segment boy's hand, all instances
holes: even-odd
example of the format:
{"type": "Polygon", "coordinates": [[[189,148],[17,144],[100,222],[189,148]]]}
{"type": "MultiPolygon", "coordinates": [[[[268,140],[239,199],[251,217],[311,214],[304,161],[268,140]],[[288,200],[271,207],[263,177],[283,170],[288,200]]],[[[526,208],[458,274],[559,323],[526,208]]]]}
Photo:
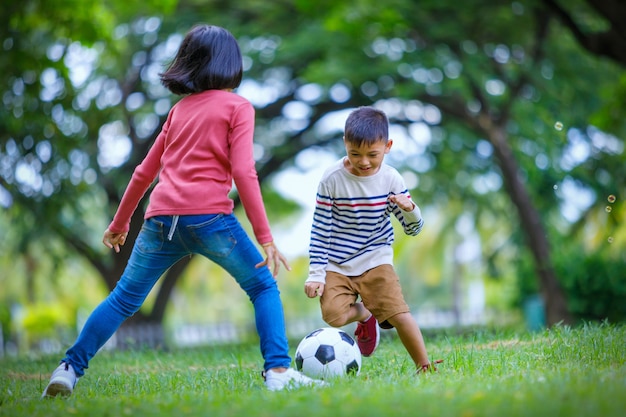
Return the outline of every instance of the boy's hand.
{"type": "Polygon", "coordinates": [[[317,296],[322,296],[324,290],[325,284],[318,282],[306,282],[305,285],[304,289],[305,293],[309,298],[313,298],[317,296]]]}
{"type": "Polygon", "coordinates": [[[120,246],[124,246],[127,236],[128,232],[120,233],[113,233],[107,228],[104,233],[103,240],[104,245],[111,249],[114,249],[116,253],[120,253],[120,246]]]}
{"type": "Polygon", "coordinates": [[[413,211],[415,207],[415,205],[406,195],[402,194],[397,194],[389,196],[389,200],[396,204],[402,210],[408,212],[413,211]]]}
{"type": "Polygon", "coordinates": [[[439,359],[432,362],[433,363],[428,363],[423,365],[417,370],[417,374],[428,372],[437,372],[437,368],[435,365],[443,362],[443,359],[439,359]]]}

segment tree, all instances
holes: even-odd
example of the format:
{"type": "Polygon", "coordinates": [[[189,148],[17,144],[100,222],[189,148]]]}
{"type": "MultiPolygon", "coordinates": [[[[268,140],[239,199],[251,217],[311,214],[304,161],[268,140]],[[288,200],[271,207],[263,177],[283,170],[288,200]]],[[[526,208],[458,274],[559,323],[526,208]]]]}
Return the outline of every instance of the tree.
{"type": "MultiPolygon", "coordinates": [[[[546,0],[543,2],[583,48],[600,59],[607,58],[612,60],[623,67],[626,67],[626,52],[624,46],[626,42],[626,31],[622,23],[626,17],[626,4],[619,0],[587,0],[564,6],[557,0],[546,0]]],[[[605,95],[603,109],[593,116],[592,122],[599,127],[615,134],[624,134],[624,124],[622,115],[626,109],[625,103],[626,91],[626,76],[622,75],[618,83],[611,88],[605,95]]]]}
{"type": "MultiPolygon", "coordinates": [[[[531,251],[546,303],[549,324],[569,320],[565,300],[551,264],[549,236],[558,228],[546,226],[546,219],[554,217],[560,197],[552,188],[568,177],[587,187],[610,189],[623,171],[623,154],[615,154],[616,168],[602,184],[593,180],[592,166],[565,170],[557,163],[568,151],[567,135],[561,131],[580,132],[587,142],[594,142],[588,131],[589,116],[601,108],[597,87],[612,85],[621,73],[610,63],[584,53],[553,16],[559,16],[556,2],[430,1],[393,0],[384,7],[371,0],[351,2],[260,2],[242,1],[236,11],[223,1],[167,3],[165,9],[152,3],[136,8],[118,1],[110,8],[88,5],[78,14],[72,5],[49,3],[33,13],[30,2],[11,3],[3,37],[8,59],[2,64],[5,106],[0,112],[0,201],[16,219],[30,212],[31,227],[41,235],[57,237],[87,259],[112,289],[129,257],[132,240],[141,226],[143,212],[139,209],[132,220],[130,238],[119,257],[103,251],[96,239],[113,212],[136,163],[143,158],[173,99],[159,84],[157,75],[190,25],[206,16],[207,21],[230,28],[240,40],[249,65],[246,81],[265,93],[265,101],[257,103],[257,140],[264,150],[258,164],[260,180],[266,183],[274,173],[294,163],[297,154],[312,147],[338,148],[341,132],[321,130],[328,114],[358,105],[374,104],[385,108],[395,127],[407,133],[421,131],[425,142],[416,144],[400,163],[420,178],[419,195],[433,204],[448,208],[450,200],[463,202],[451,216],[471,213],[480,229],[494,216],[510,218],[510,210],[515,209],[520,222],[503,231],[516,246],[531,251]],[[168,14],[177,3],[175,16],[168,14]]],[[[161,322],[170,293],[185,267],[180,263],[163,278],[152,312],[137,318],[161,322]]],[[[603,16],[585,8],[582,16],[605,23],[603,16]]],[[[607,161],[610,155],[600,148],[592,160],[607,161]]]]}
{"type": "MultiPolygon", "coordinates": [[[[587,88],[581,101],[589,97],[591,101],[575,108],[569,104],[571,115],[557,115],[549,110],[563,105],[563,97],[575,92],[564,84],[577,78],[568,74],[568,55],[577,53],[570,40],[562,38],[564,34],[549,11],[537,3],[521,4],[472,2],[461,7],[455,2],[422,2],[418,5],[411,2],[397,1],[387,4],[383,11],[376,2],[361,1],[357,3],[325,5],[316,10],[300,9],[320,17],[325,29],[333,32],[332,41],[322,43],[323,32],[309,22],[308,36],[322,46],[303,49],[299,64],[291,78],[310,81],[332,88],[327,80],[344,80],[357,103],[380,102],[387,97],[400,97],[406,100],[400,107],[406,107],[410,99],[432,104],[444,114],[442,124],[450,137],[464,135],[466,146],[479,143],[483,137],[490,145],[506,191],[520,219],[521,231],[533,256],[549,324],[571,320],[564,295],[552,265],[549,238],[536,200],[546,195],[542,192],[538,195],[526,185],[530,171],[543,170],[558,186],[559,167],[537,167],[532,160],[520,167],[518,147],[536,134],[530,121],[534,113],[547,126],[562,126],[561,116],[583,130],[586,126],[588,114],[598,109],[593,92],[587,88]],[[566,77],[550,82],[557,70],[566,77]]],[[[584,67],[578,74],[580,81],[593,79],[598,63],[595,59],[583,59],[577,62],[584,67]]],[[[551,155],[559,152],[547,136],[534,141],[539,148],[533,156],[551,155]]],[[[481,197],[463,190],[457,191],[467,199],[481,202],[481,197]]],[[[470,166],[469,177],[493,172],[493,166],[482,172],[470,166]]],[[[396,123],[411,124],[408,118],[396,115],[396,123]]],[[[609,64],[601,73],[617,74],[615,68],[609,64]]],[[[445,180],[440,183],[450,190],[455,185],[445,180]]],[[[324,104],[316,103],[313,113],[324,104]]],[[[432,154],[441,161],[443,155],[432,154]]]]}
{"type": "Polygon", "coordinates": [[[626,31],[622,23],[626,15],[626,4],[618,0],[603,0],[599,1],[587,0],[574,5],[570,3],[567,8],[563,6],[557,0],[543,0],[548,8],[571,33],[580,45],[594,55],[607,57],[626,67],[626,52],[623,47],[626,42],[626,31]],[[583,10],[585,7],[594,11],[604,22],[592,18],[593,14],[583,10]]]}
{"type": "MultiPolygon", "coordinates": [[[[141,89],[142,71],[150,70],[148,65],[131,65],[133,59],[141,61],[142,54],[154,47],[155,39],[151,38],[161,21],[158,17],[136,18],[143,14],[172,13],[176,1],[143,1],[140,6],[121,1],[95,4],[53,1],[43,3],[35,1],[9,2],[2,17],[1,37],[5,51],[0,67],[3,71],[4,105],[0,111],[0,158],[2,165],[0,176],[0,202],[6,209],[16,229],[14,246],[36,270],[36,259],[41,257],[33,243],[36,239],[43,241],[58,239],[90,261],[112,290],[126,260],[105,255],[93,237],[100,233],[110,215],[109,209],[119,198],[121,184],[132,172],[132,164],[142,158],[160,121],[143,112],[129,110],[128,99],[141,100],[141,95],[131,95],[141,89]],[[112,161],[103,150],[103,141],[117,141],[115,146],[126,145],[125,139],[134,143],[135,153],[126,157],[130,164],[123,166],[118,175],[106,175],[125,160],[112,161]],[[130,134],[124,139],[123,126],[130,127],[130,134]],[[124,38],[129,31],[135,36],[124,38]]],[[[51,253],[61,259],[67,254],[51,253]]],[[[164,91],[156,94],[168,96],[164,91]]]]}

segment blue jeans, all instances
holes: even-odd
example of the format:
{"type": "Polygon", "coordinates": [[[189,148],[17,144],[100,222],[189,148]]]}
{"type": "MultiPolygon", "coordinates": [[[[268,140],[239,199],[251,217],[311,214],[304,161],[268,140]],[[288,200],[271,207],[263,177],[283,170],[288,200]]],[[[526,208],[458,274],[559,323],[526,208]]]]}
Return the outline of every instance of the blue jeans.
{"type": "Polygon", "coordinates": [[[268,267],[254,268],[263,258],[234,215],[214,214],[210,215],[168,216],[157,216],[146,220],[138,236],[123,275],[112,292],[90,315],[73,346],[66,353],[66,357],[61,361],[70,363],[78,376],[82,376],[91,359],[126,319],[138,311],[152,288],[165,271],[183,257],[195,254],[203,255],[226,270],[247,294],[254,306],[256,327],[258,332],[265,370],[277,367],[290,367],[291,361],[285,329],[284,314],[277,284],[268,267]]]}

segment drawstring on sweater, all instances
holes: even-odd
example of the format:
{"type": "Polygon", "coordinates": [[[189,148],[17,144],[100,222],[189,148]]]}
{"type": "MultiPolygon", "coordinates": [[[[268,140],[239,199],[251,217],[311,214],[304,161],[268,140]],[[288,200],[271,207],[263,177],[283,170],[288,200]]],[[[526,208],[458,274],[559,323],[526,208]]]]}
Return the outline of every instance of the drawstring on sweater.
{"type": "Polygon", "coordinates": [[[179,215],[174,215],[173,218],[171,226],[167,237],[168,241],[171,241],[177,225],[179,219],[179,215]]]}

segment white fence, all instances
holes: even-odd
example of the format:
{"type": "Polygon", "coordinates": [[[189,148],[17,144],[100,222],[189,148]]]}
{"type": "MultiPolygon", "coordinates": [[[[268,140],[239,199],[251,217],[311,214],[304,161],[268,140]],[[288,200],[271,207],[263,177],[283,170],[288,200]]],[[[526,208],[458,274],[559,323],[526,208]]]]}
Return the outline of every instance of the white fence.
{"type": "MultiPolygon", "coordinates": [[[[191,324],[180,326],[172,329],[171,340],[174,345],[180,347],[199,346],[211,344],[236,343],[240,341],[249,339],[251,334],[255,331],[253,325],[242,326],[231,323],[221,323],[219,324],[191,324]]],[[[484,325],[489,322],[485,314],[479,315],[463,314],[457,315],[452,312],[442,311],[421,311],[414,315],[421,329],[430,329],[484,325]]],[[[315,329],[329,326],[319,318],[305,318],[294,320],[287,320],[286,325],[287,336],[291,339],[299,339],[315,329]]],[[[349,334],[353,333],[356,324],[351,324],[343,327],[349,334]]]]}
{"type": "MultiPolygon", "coordinates": [[[[157,348],[166,346],[175,347],[191,347],[220,344],[229,344],[238,343],[256,337],[254,323],[242,324],[223,322],[214,324],[189,324],[177,326],[171,329],[165,329],[159,324],[144,324],[121,327],[107,343],[104,349],[129,349],[139,347],[150,347],[157,348]]],[[[506,318],[501,315],[473,314],[465,312],[456,315],[453,311],[431,310],[421,310],[414,314],[416,321],[422,329],[441,329],[455,327],[480,326],[493,323],[498,324],[504,323],[506,318]]],[[[62,346],[62,342],[58,340],[41,340],[36,345],[26,347],[20,346],[15,342],[2,343],[2,334],[0,329],[0,357],[7,355],[16,355],[25,350],[46,353],[55,353],[63,350],[70,346],[62,346]]],[[[319,318],[307,318],[287,320],[286,329],[288,337],[292,340],[298,340],[314,329],[329,326],[319,318]]],[[[349,334],[353,333],[356,324],[351,324],[343,327],[349,334]]],[[[381,335],[385,337],[392,332],[383,330],[381,335]]]]}

